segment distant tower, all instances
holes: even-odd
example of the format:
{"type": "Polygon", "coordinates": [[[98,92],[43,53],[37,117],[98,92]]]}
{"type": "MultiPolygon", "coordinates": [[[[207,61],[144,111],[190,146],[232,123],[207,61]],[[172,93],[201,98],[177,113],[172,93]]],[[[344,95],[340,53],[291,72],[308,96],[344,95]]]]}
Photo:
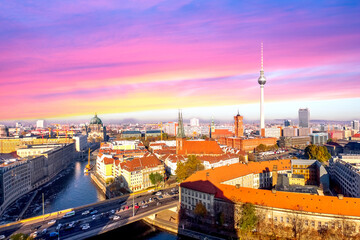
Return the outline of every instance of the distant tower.
{"type": "Polygon", "coordinates": [[[264,75],[263,62],[263,43],[261,43],[261,64],[260,77],[258,78],[258,82],[260,85],[260,126],[261,136],[265,136],[265,129],[264,110],[264,86],[266,82],[266,79],[264,75]]]}
{"type": "Polygon", "coordinates": [[[308,128],[309,128],[310,112],[308,108],[300,108],[298,113],[299,115],[299,127],[308,128]]]}
{"type": "Polygon", "coordinates": [[[213,136],[213,134],[215,131],[214,117],[212,117],[212,119],[210,129],[210,138],[214,137],[213,136]]]}
{"type": "Polygon", "coordinates": [[[180,152],[183,148],[183,144],[185,139],[185,135],[183,123],[182,113],[179,109],[178,122],[178,127],[176,139],[176,154],[179,154],[179,150],[180,152]]]}
{"type": "Polygon", "coordinates": [[[243,129],[243,116],[240,116],[239,111],[238,114],[235,116],[234,117],[235,133],[235,137],[242,137],[243,135],[244,130],[243,129]]]}

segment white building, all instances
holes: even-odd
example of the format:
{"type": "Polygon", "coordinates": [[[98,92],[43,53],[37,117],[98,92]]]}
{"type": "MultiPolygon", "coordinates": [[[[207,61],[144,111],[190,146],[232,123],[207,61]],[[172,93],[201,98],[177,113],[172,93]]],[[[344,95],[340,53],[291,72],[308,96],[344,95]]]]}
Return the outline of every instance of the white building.
{"type": "Polygon", "coordinates": [[[352,129],[358,132],[359,130],[359,121],[357,120],[353,120],[351,123],[351,125],[352,129]]]}
{"type": "Polygon", "coordinates": [[[45,126],[45,120],[37,120],[36,125],[37,128],[44,128],[45,126]]]}
{"type": "Polygon", "coordinates": [[[163,131],[169,135],[172,136],[176,136],[177,132],[177,128],[178,124],[177,122],[170,122],[163,124],[163,131]]]}
{"type": "Polygon", "coordinates": [[[270,137],[279,138],[281,135],[281,129],[279,128],[265,128],[265,137],[270,137]]]}
{"type": "Polygon", "coordinates": [[[75,147],[77,152],[80,152],[86,150],[88,147],[87,136],[85,135],[76,135],[78,136],[73,136],[73,138],[75,141],[75,147]]]}
{"type": "Polygon", "coordinates": [[[199,119],[195,118],[191,118],[193,119],[190,119],[190,126],[196,127],[199,126],[199,119]]]}
{"type": "Polygon", "coordinates": [[[329,161],[330,171],[330,175],[332,179],[340,188],[342,192],[345,196],[351,197],[355,197],[360,198],[360,155],[342,155],[341,158],[331,158],[329,161]]]}
{"type": "Polygon", "coordinates": [[[328,137],[328,133],[313,133],[309,135],[311,140],[311,143],[315,145],[319,145],[327,143],[328,137]]]}

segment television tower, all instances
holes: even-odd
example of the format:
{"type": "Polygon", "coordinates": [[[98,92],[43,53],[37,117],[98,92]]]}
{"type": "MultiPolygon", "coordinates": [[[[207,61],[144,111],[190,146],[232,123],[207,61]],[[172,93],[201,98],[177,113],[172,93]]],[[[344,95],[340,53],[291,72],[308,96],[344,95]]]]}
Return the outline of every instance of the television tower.
{"type": "Polygon", "coordinates": [[[260,85],[260,130],[261,136],[265,137],[265,129],[264,110],[264,86],[266,82],[266,79],[264,75],[263,62],[263,43],[261,43],[261,64],[260,77],[258,78],[258,82],[260,85]]]}

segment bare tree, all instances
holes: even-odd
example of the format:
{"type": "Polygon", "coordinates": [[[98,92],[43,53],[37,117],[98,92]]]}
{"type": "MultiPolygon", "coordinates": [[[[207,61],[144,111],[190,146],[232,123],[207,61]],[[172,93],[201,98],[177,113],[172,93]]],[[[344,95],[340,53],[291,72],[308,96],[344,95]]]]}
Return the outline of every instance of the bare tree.
{"type": "Polygon", "coordinates": [[[304,215],[301,207],[298,206],[296,210],[292,211],[288,216],[289,217],[289,221],[293,235],[292,237],[293,237],[300,240],[301,239],[305,229],[306,228],[305,223],[304,215]]]}

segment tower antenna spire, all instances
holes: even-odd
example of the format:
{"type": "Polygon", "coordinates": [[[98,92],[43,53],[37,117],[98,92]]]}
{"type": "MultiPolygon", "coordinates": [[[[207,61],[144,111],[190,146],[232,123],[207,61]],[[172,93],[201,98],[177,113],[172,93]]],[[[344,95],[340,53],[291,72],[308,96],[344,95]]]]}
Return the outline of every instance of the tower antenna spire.
{"type": "Polygon", "coordinates": [[[263,42],[261,42],[261,69],[263,72],[263,42]]]}

